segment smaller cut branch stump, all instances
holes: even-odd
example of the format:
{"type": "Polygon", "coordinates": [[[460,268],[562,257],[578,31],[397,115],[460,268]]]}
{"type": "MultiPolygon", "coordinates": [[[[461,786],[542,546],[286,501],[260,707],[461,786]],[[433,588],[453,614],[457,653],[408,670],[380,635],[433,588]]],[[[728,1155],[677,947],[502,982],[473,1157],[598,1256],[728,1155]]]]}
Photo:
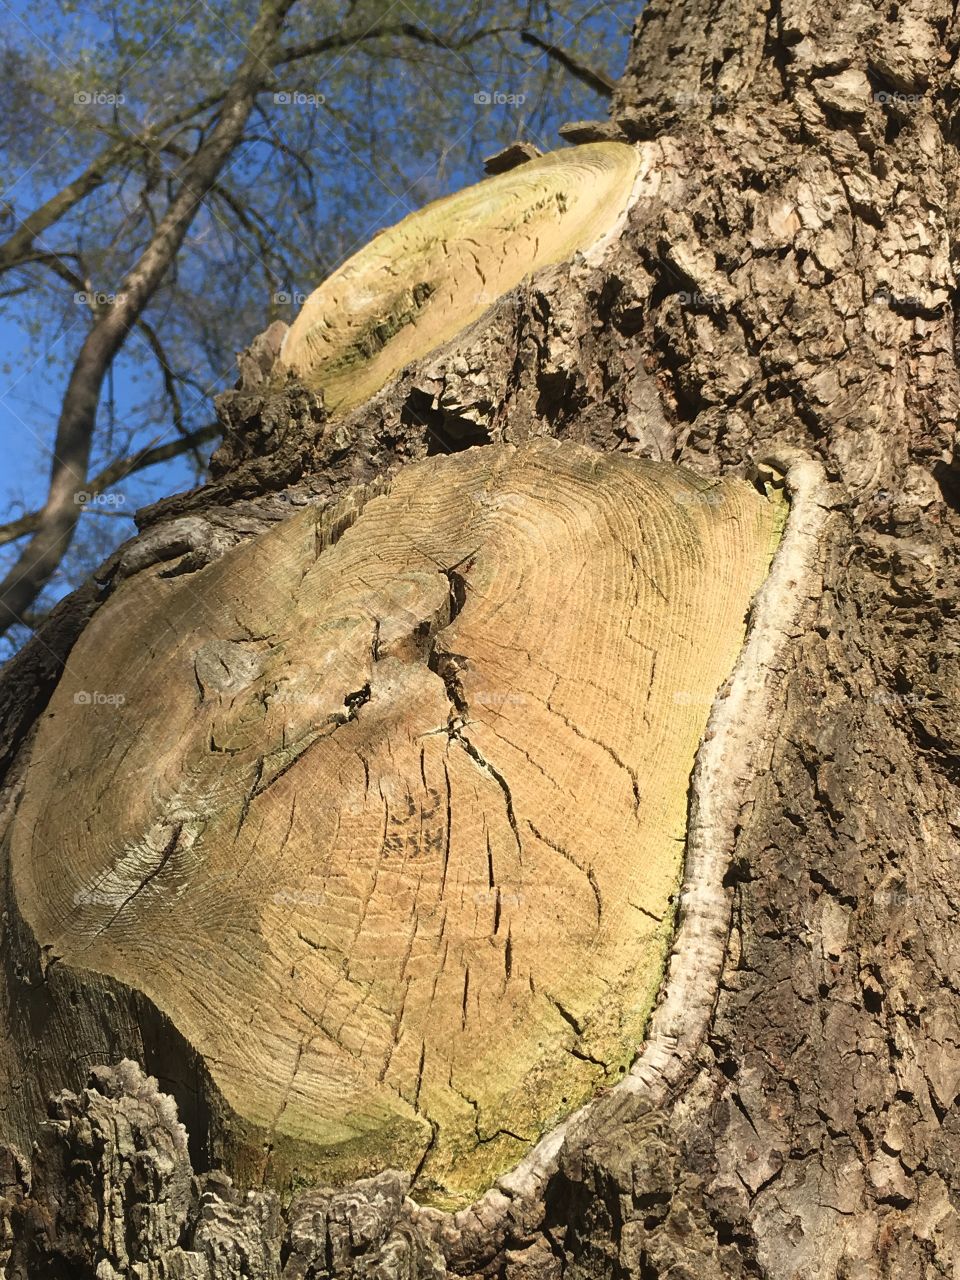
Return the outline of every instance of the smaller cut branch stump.
{"type": "Polygon", "coordinates": [[[310,295],[282,343],[280,362],[310,388],[323,390],[328,414],[343,413],[367,400],[404,366],[436,349],[480,317],[494,302],[539,268],[568,259],[599,244],[618,224],[628,206],[639,170],[639,154],[635,146],[605,141],[553,152],[439,200],[380,233],[310,295]]]}

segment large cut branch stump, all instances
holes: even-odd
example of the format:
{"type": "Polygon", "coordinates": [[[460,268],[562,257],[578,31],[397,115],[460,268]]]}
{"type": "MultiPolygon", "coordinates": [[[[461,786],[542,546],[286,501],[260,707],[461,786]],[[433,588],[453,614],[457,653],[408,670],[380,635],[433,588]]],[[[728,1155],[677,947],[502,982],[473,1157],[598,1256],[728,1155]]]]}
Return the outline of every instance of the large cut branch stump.
{"type": "Polygon", "coordinates": [[[62,1084],[82,1076],[90,1057],[117,1051],[82,1021],[85,994],[108,986],[139,1042],[121,1046],[157,1069],[157,1033],[142,1030],[148,1015],[168,1027],[160,1075],[175,1092],[186,1089],[191,1067],[171,1068],[180,1044],[198,1054],[202,1114],[225,1165],[243,1180],[342,1182],[393,1167],[414,1175],[417,1198],[447,1206],[474,1198],[565,1115],[630,1067],[661,980],[681,873],[689,775],[713,699],[737,657],[750,601],[765,576],[777,537],[778,509],[740,479],[710,483],[678,468],[549,442],[522,448],[492,446],[409,466],[378,490],[357,491],[324,515],[309,507],[193,574],[152,567],[123,582],[82,634],[39,729],[10,839],[15,914],[21,919],[22,972],[38,947],[46,981],[9,986],[22,1055],[32,1052],[26,1027],[44,1001],[64,1004],[45,1020],[44,1060],[62,1084]]]}

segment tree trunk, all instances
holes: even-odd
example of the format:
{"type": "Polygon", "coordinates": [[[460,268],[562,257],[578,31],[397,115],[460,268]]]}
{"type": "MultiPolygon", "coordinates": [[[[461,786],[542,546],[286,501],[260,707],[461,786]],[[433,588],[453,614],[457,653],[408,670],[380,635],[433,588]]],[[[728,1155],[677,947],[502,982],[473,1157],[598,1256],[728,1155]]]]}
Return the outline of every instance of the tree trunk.
{"type": "Polygon", "coordinates": [[[682,464],[705,478],[787,474],[791,516],[731,682],[720,691],[693,778],[678,942],[639,1070],[569,1122],[552,1144],[459,1215],[418,1205],[403,1174],[385,1172],[338,1190],[233,1189],[222,1172],[201,1172],[219,1155],[207,1105],[210,1069],[171,1023],[115,976],[86,977],[77,1010],[71,969],[43,954],[8,885],[3,1012],[15,1050],[5,1062],[5,1136],[22,1150],[36,1137],[31,1174],[13,1152],[5,1164],[8,1275],[282,1276],[484,1274],[668,1277],[922,1277],[960,1274],[957,1204],[960,988],[956,962],[958,705],[958,471],[953,457],[958,401],[955,312],[957,35],[951,10],[919,0],[888,9],[652,2],[644,11],[608,123],[577,132],[635,146],[640,171],[626,219],[607,232],[602,250],[553,261],[344,416],[329,416],[311,386],[283,373],[279,331],[268,331],[241,361],[241,385],[219,405],[227,433],[209,486],[143,512],[142,530],[17,658],[0,690],[8,851],[14,842],[21,793],[31,794],[31,747],[85,625],[139,574],[198,575],[237,545],[255,544],[296,506],[330,504],[440,453],[527,446],[544,436],[601,451],[682,464]],[[130,1063],[86,1077],[93,1063],[135,1057],[175,1095],[190,1145],[165,1096],[130,1063]],[[47,1122],[38,1123],[45,1094],[66,1087],[47,1122]]]}

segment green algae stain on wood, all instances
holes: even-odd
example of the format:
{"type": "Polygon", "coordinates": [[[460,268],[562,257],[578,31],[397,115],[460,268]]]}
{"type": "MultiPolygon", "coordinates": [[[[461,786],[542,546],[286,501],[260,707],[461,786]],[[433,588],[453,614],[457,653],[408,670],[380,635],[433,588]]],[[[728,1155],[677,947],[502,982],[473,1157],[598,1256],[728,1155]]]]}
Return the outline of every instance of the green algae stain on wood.
{"type": "Polygon", "coordinates": [[[336,415],[362,403],[409,362],[431,352],[479,317],[493,302],[538,268],[564,260],[595,244],[621,219],[640,169],[637,149],[623,143],[592,143],[553,153],[434,202],[378,235],[311,294],[284,340],[280,360],[312,388],[323,390],[328,411],[336,415]]]}
{"type": "Polygon", "coordinates": [[[214,1085],[228,1167],[245,1179],[347,1181],[391,1166],[419,1172],[418,1197],[444,1206],[467,1203],[524,1155],[549,1128],[630,1063],[660,982],[681,871],[689,775],[712,701],[742,646],[748,605],[770,566],[779,521],[776,506],[736,478],[710,484],[680,468],[548,442],[522,447],[492,446],[408,466],[378,495],[352,502],[352,523],[308,509],[190,576],[167,578],[151,569],[121,584],[79,640],[40,728],[11,842],[16,904],[37,940],[78,976],[103,974],[148,997],[202,1056],[214,1085]],[[122,691],[123,704],[87,705],[75,696],[86,689],[122,691]],[[345,532],[317,540],[318,521],[345,532]]]}

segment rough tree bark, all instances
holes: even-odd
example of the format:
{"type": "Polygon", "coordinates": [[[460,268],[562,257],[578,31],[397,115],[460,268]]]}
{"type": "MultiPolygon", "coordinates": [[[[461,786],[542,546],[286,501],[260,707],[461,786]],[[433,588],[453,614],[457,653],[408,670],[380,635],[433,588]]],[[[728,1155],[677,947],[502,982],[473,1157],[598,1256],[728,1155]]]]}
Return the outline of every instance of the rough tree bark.
{"type": "MultiPolygon", "coordinates": [[[[390,1172],[338,1192],[307,1190],[282,1206],[268,1189],[236,1190],[218,1173],[191,1174],[185,1138],[167,1100],[130,1064],[86,1078],[87,1053],[118,1057],[139,1037],[148,1069],[162,1072],[169,1044],[102,1012],[102,1042],[78,1045],[70,1079],[49,1082],[38,1050],[31,1081],[10,1081],[10,1096],[65,1085],[29,1162],[11,1152],[4,1166],[8,1275],[228,1276],[500,1274],[512,1277],[928,1277],[959,1274],[960,1004],[956,935],[960,673],[956,311],[958,35],[953,11],[934,0],[870,6],[651,1],[639,21],[629,65],[604,125],[577,125],[568,136],[618,138],[639,148],[646,176],[621,233],[601,259],[548,266],[344,418],[329,423],[317,395],[295,382],[271,389],[279,335],[266,334],[241,363],[242,385],[220,405],[228,433],[208,487],[142,513],[143,534],[62,607],[15,662],[0,690],[7,814],[14,810],[32,733],[80,630],[122,577],[159,558],[188,573],[307,502],[322,502],[428,454],[544,436],[682,463],[706,477],[746,473],[760,460],[819,459],[830,484],[815,488],[816,543],[795,583],[766,726],[752,746],[723,875],[723,965],[707,1032],[663,1090],[614,1090],[568,1131],[543,1184],[454,1225],[418,1210],[390,1172]]],[[[6,973],[7,995],[32,982],[38,1011],[55,974],[34,963],[6,973]]]]}

